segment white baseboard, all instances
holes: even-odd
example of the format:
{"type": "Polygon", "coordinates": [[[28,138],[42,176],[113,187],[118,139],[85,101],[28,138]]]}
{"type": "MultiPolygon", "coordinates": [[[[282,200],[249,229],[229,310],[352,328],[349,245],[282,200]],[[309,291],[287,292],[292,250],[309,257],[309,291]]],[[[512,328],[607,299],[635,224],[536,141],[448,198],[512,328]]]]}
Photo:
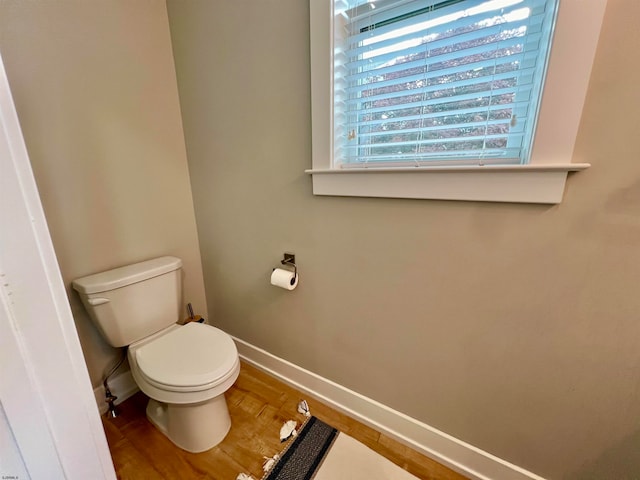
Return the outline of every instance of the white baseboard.
{"type": "MultiPolygon", "coordinates": [[[[117,405],[121,403],[136,393],[139,389],[132,376],[130,371],[125,371],[111,378],[108,383],[111,393],[119,398],[114,403],[117,405]]],[[[103,414],[107,412],[108,406],[105,400],[105,390],[103,384],[94,389],[94,393],[100,414],[103,414]]]]}
{"type": "Polygon", "coordinates": [[[349,389],[234,337],[241,358],[251,364],[309,395],[425,455],[474,480],[544,480],[543,478],[419,421],[349,389]]]}

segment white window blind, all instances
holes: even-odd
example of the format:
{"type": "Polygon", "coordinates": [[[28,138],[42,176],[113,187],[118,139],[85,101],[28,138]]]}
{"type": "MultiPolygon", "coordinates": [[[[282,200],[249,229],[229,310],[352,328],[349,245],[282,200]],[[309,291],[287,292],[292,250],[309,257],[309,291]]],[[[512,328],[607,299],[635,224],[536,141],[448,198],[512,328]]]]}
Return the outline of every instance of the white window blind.
{"type": "Polygon", "coordinates": [[[334,155],[339,168],[440,165],[523,164],[528,162],[557,7],[557,0],[336,0],[334,22],[334,155]]]}

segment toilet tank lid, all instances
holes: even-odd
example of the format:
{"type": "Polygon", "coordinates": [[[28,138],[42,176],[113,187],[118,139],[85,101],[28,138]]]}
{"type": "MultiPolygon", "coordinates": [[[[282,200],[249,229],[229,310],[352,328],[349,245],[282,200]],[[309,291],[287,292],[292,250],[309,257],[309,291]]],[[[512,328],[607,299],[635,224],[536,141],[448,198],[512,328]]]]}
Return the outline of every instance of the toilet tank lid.
{"type": "Polygon", "coordinates": [[[116,289],[154,277],[179,269],[183,265],[180,258],[169,256],[165,256],[130,265],[125,266],[94,274],[74,280],[72,283],[73,288],[80,293],[87,294],[99,293],[116,289]]]}

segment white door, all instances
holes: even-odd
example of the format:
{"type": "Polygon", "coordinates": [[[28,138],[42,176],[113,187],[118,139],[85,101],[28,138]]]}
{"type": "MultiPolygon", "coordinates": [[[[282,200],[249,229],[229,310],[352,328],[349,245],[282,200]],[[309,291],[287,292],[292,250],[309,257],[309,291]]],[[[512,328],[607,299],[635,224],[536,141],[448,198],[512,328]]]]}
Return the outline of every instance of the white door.
{"type": "Polygon", "coordinates": [[[115,474],[87,371],[26,150],[2,61],[0,56],[0,474],[2,478],[37,479],[115,479],[115,474]]]}

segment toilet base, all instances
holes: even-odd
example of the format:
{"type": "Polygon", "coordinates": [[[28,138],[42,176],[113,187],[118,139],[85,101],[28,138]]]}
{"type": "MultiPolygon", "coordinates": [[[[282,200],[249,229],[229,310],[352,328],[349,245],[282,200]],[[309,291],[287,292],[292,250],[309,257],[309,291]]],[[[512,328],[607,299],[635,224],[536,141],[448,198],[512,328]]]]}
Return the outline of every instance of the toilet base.
{"type": "Polygon", "coordinates": [[[208,401],[195,404],[167,404],[150,399],[147,406],[146,413],[150,422],[174,443],[178,447],[189,452],[198,453],[208,450],[216,446],[225,438],[231,427],[231,422],[224,394],[221,394],[208,401]]]}

